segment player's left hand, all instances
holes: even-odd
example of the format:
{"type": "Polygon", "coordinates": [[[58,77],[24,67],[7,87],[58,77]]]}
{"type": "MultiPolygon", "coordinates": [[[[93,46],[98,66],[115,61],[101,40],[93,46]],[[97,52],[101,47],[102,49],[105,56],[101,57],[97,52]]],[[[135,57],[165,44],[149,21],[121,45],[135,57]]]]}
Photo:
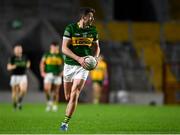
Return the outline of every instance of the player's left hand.
{"type": "Polygon", "coordinates": [[[95,57],[97,56],[93,57],[95,58],[97,63],[95,69],[97,66],[99,61],[99,57],[95,57]]]}
{"type": "Polygon", "coordinates": [[[81,65],[82,67],[86,69],[88,67],[88,63],[85,62],[85,57],[80,57],[78,60],[78,61],[81,65]]]}

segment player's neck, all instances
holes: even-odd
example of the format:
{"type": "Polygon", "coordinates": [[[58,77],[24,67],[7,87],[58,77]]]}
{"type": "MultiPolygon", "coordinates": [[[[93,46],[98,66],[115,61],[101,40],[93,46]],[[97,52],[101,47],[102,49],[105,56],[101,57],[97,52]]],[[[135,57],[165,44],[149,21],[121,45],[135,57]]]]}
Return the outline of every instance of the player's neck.
{"type": "Polygon", "coordinates": [[[22,57],[22,54],[15,54],[16,57],[22,57]]]}
{"type": "Polygon", "coordinates": [[[50,52],[51,54],[55,54],[57,52],[51,51],[50,52]]]}

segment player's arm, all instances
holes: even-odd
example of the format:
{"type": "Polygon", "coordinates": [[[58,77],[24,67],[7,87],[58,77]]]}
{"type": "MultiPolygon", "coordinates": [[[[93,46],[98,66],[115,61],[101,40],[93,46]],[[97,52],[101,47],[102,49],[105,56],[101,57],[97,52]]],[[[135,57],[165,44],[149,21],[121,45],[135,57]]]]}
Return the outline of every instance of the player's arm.
{"type": "MultiPolygon", "coordinates": [[[[63,69],[59,74],[60,77],[64,76],[63,75],[63,69]]],[[[63,57],[63,55],[61,59],[63,61],[61,62],[64,63],[63,57]]],[[[61,69],[62,66],[63,68],[63,64],[59,67],[61,68],[59,69],[61,69]]]]}
{"type": "Polygon", "coordinates": [[[45,77],[46,73],[45,72],[45,57],[43,56],[40,62],[40,72],[42,77],[45,77]]]}
{"type": "Polygon", "coordinates": [[[7,70],[10,71],[16,68],[16,65],[14,64],[8,63],[7,66],[7,70]]]}
{"type": "Polygon", "coordinates": [[[62,51],[64,55],[65,53],[65,55],[70,57],[77,61],[78,61],[78,60],[80,57],[73,53],[68,47],[71,43],[71,39],[66,37],[63,37],[62,46],[62,51]]]}
{"type": "Polygon", "coordinates": [[[93,45],[95,53],[94,51],[94,56],[96,59],[98,63],[98,58],[100,54],[99,40],[99,36],[97,32],[96,30],[96,34],[94,36],[93,45]]]}
{"type": "Polygon", "coordinates": [[[81,64],[81,66],[85,67],[86,65],[86,64],[83,57],[80,57],[71,51],[68,46],[71,44],[72,32],[71,26],[70,25],[66,27],[64,32],[62,44],[62,53],[69,57],[70,57],[75,60],[79,63],[81,64]]]}
{"type": "Polygon", "coordinates": [[[17,66],[14,64],[13,59],[14,58],[10,58],[8,63],[7,66],[7,70],[10,71],[16,68],[17,66]]]}
{"type": "Polygon", "coordinates": [[[59,74],[60,78],[61,77],[63,76],[63,72],[62,70],[59,74]]]}
{"type": "Polygon", "coordinates": [[[100,56],[100,52],[99,41],[97,40],[93,42],[95,49],[94,57],[98,60],[99,54],[100,56]]]}
{"type": "Polygon", "coordinates": [[[26,66],[28,68],[30,68],[31,64],[31,63],[28,59],[26,66]]]}
{"type": "Polygon", "coordinates": [[[71,41],[71,39],[63,38],[62,47],[62,52],[66,55],[72,58],[77,61],[77,62],[81,64],[82,67],[86,67],[87,65],[84,60],[84,57],[80,57],[72,52],[68,47],[70,45],[71,41]]]}

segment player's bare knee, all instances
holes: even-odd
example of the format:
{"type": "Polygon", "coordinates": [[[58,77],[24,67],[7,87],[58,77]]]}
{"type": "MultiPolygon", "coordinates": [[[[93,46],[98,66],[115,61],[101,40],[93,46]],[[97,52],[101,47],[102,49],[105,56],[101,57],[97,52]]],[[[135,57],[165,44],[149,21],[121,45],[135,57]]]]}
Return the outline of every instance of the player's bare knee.
{"type": "Polygon", "coordinates": [[[27,91],[27,89],[22,89],[21,91],[22,95],[25,95],[27,91]]]}
{"type": "Polygon", "coordinates": [[[68,101],[70,99],[70,95],[68,94],[69,95],[65,95],[65,99],[68,101]]]}
{"type": "Polygon", "coordinates": [[[78,91],[80,90],[75,89],[77,90],[72,91],[71,96],[71,98],[72,102],[76,102],[78,100],[80,92],[78,91]]]}

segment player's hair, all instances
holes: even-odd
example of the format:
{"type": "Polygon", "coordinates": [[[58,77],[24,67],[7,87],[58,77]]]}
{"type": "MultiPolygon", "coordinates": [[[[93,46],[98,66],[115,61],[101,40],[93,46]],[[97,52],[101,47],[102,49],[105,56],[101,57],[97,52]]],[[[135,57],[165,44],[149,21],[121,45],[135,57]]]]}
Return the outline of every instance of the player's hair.
{"type": "Polygon", "coordinates": [[[88,7],[81,7],[79,11],[79,19],[80,19],[84,16],[85,16],[89,13],[93,13],[94,14],[95,13],[95,9],[88,7]]]}
{"type": "Polygon", "coordinates": [[[50,43],[52,44],[50,45],[57,46],[58,46],[58,42],[54,41],[50,43]]]}
{"type": "Polygon", "coordinates": [[[18,46],[22,47],[22,44],[20,43],[15,43],[13,46],[13,48],[18,47],[18,46]]]}

